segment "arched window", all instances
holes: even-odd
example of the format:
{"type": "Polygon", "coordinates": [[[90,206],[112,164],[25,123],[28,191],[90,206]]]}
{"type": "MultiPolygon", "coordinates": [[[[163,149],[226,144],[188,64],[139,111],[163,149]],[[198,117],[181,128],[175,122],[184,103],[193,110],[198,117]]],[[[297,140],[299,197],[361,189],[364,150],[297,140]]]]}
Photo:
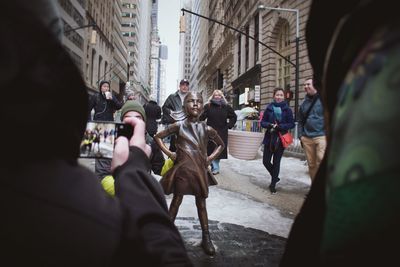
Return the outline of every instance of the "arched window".
{"type": "MultiPolygon", "coordinates": [[[[277,51],[287,59],[290,60],[291,47],[290,36],[290,30],[289,23],[285,22],[281,27],[278,34],[277,51]]],[[[290,83],[291,79],[290,74],[291,74],[290,63],[282,58],[278,56],[277,65],[277,80],[276,82],[277,86],[286,89],[290,87],[290,83]]]]}

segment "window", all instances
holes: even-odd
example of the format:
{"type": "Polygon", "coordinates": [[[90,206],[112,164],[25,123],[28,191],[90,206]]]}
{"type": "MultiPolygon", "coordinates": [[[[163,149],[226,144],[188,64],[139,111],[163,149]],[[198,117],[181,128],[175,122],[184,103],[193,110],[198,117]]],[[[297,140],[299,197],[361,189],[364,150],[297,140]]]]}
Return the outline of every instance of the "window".
{"type": "Polygon", "coordinates": [[[240,75],[241,71],[241,35],[239,35],[238,38],[238,55],[237,53],[238,59],[238,75],[240,75]]]}
{"type": "MultiPolygon", "coordinates": [[[[278,41],[277,48],[278,52],[282,55],[288,60],[290,60],[290,54],[291,50],[290,43],[290,28],[288,22],[285,22],[282,26],[278,35],[278,41]]],[[[291,76],[290,78],[291,73],[290,64],[289,62],[280,57],[279,56],[277,63],[277,79],[278,79],[276,84],[280,87],[286,89],[290,86],[291,76]]]]}
{"type": "Polygon", "coordinates": [[[254,45],[254,65],[256,65],[259,60],[259,42],[258,44],[259,36],[259,14],[257,13],[254,18],[254,36],[255,40],[254,45]]]}
{"type": "Polygon", "coordinates": [[[248,38],[249,32],[249,26],[248,24],[245,28],[245,32],[247,35],[245,41],[245,72],[248,69],[249,65],[249,36],[248,38]]]}

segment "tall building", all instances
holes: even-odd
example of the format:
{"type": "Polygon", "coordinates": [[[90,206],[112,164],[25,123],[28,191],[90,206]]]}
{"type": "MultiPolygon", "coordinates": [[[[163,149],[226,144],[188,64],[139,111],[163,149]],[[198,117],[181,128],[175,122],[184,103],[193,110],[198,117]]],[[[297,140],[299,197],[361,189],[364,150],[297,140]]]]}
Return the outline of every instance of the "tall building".
{"type": "MultiPolygon", "coordinates": [[[[207,88],[205,72],[205,66],[207,62],[208,44],[208,33],[209,21],[201,18],[197,16],[192,16],[191,23],[191,58],[190,79],[191,88],[197,88],[198,91],[202,93],[204,100],[207,96],[207,88]]],[[[209,4],[209,0],[194,0],[192,3],[192,11],[196,13],[208,16],[209,10],[208,6],[209,4]]]]}
{"type": "Polygon", "coordinates": [[[152,1],[126,0],[122,0],[122,28],[123,34],[127,40],[128,44],[129,62],[129,87],[135,92],[137,100],[143,103],[147,102],[150,95],[150,55],[151,51],[150,47],[151,39],[150,41],[151,33],[151,17],[152,1]]]}
{"type": "Polygon", "coordinates": [[[159,73],[160,65],[160,60],[159,56],[160,52],[160,38],[158,32],[158,0],[152,0],[151,27],[151,47],[150,70],[150,84],[151,92],[150,97],[160,103],[160,71],[159,73]]]}
{"type": "MultiPolygon", "coordinates": [[[[179,56],[179,68],[178,70],[179,80],[184,78],[190,80],[191,66],[191,20],[192,16],[188,13],[184,14],[186,15],[180,17],[180,25],[179,56]]],[[[186,9],[190,10],[192,5],[192,0],[184,0],[182,7],[186,9]]]]}
{"type": "Polygon", "coordinates": [[[118,88],[118,92],[120,92],[122,96],[125,94],[126,84],[128,80],[128,53],[127,42],[122,33],[122,27],[121,23],[122,19],[122,0],[115,0],[114,3],[113,29],[113,60],[114,68],[112,69],[111,86],[113,88],[118,88]]]}
{"type": "Polygon", "coordinates": [[[166,93],[167,88],[166,87],[166,69],[168,57],[168,47],[165,45],[160,45],[159,56],[159,83],[159,89],[160,87],[159,94],[159,105],[162,105],[168,96],[166,93]]]}
{"type": "Polygon", "coordinates": [[[285,89],[291,106],[297,111],[299,99],[303,99],[304,95],[298,83],[305,78],[312,75],[312,70],[308,60],[306,46],[304,41],[305,28],[311,0],[298,1],[292,0],[245,1],[235,0],[224,0],[206,1],[194,0],[192,11],[221,22],[235,29],[230,29],[226,26],[192,15],[192,64],[191,81],[194,86],[207,88],[207,95],[210,95],[213,89],[222,89],[225,95],[235,109],[240,109],[246,106],[253,106],[263,110],[267,104],[271,102],[273,89],[280,86],[285,89]],[[298,32],[300,38],[299,49],[296,48],[296,36],[298,32]],[[296,64],[296,53],[300,61],[296,64]],[[296,66],[299,74],[297,80],[296,71],[296,66]],[[261,4],[268,8],[261,8],[261,4]],[[298,88],[294,87],[297,82],[298,88]]]}

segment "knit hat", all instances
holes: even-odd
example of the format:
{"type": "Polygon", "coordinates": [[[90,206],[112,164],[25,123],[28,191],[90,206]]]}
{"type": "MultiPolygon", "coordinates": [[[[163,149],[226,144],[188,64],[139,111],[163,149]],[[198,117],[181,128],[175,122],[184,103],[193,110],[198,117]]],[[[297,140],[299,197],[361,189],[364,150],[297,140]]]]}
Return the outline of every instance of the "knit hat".
{"type": "Polygon", "coordinates": [[[140,113],[143,118],[143,119],[146,123],[146,115],[145,111],[143,107],[140,103],[135,100],[127,100],[121,109],[121,121],[122,121],[126,113],[130,111],[135,111],[139,113],[140,113]]]}

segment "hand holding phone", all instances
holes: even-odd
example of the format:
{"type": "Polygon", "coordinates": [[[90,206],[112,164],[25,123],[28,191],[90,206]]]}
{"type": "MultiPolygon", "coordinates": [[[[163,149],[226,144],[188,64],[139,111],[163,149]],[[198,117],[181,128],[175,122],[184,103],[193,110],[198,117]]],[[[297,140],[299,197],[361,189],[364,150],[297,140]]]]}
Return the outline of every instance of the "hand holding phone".
{"type": "Polygon", "coordinates": [[[125,163],[129,156],[129,146],[135,146],[139,148],[143,151],[149,158],[151,154],[151,147],[146,143],[145,136],[145,122],[139,118],[133,117],[129,117],[124,119],[124,124],[129,125],[134,129],[132,137],[130,139],[126,138],[117,138],[112,162],[111,167],[112,172],[117,167],[125,163]]]}
{"type": "Polygon", "coordinates": [[[110,159],[113,157],[115,140],[120,136],[124,136],[130,139],[133,134],[133,130],[132,125],[128,124],[100,121],[89,121],[87,124],[85,133],[81,143],[80,154],[80,158],[106,158],[110,159]]]}

